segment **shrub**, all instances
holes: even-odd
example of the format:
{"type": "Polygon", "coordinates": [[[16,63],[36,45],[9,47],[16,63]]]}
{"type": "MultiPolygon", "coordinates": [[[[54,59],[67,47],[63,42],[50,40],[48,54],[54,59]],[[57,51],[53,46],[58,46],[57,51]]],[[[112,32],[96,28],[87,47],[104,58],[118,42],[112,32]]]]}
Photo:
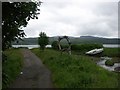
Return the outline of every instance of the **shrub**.
{"type": "MultiPolygon", "coordinates": [[[[58,41],[53,41],[52,44],[52,48],[56,50],[60,49],[59,48],[58,43],[58,41]]],[[[61,49],[66,48],[68,48],[70,46],[66,44],[60,44],[61,48],[61,49]]]]}
{"type": "Polygon", "coordinates": [[[106,66],[113,66],[114,64],[115,63],[111,60],[107,60],[105,63],[106,66]]]}
{"type": "Polygon", "coordinates": [[[53,41],[52,44],[52,48],[58,50],[59,49],[58,45],[58,41],[53,41]]]}

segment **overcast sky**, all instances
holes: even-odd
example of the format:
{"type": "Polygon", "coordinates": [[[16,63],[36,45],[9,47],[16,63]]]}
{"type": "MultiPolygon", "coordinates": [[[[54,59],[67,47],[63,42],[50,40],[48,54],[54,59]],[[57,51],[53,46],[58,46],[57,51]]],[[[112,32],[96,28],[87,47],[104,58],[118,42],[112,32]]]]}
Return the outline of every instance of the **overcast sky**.
{"type": "Polygon", "coordinates": [[[90,1],[84,0],[42,0],[43,3],[41,4],[40,9],[40,15],[38,15],[38,19],[34,20],[30,20],[26,28],[24,28],[27,37],[38,37],[40,32],[44,32],[48,35],[46,36],[59,36],[63,35],[79,37],[82,36],[89,35],[103,37],[118,37],[118,0],[103,0],[105,1],[99,0],[88,0],[90,1]]]}

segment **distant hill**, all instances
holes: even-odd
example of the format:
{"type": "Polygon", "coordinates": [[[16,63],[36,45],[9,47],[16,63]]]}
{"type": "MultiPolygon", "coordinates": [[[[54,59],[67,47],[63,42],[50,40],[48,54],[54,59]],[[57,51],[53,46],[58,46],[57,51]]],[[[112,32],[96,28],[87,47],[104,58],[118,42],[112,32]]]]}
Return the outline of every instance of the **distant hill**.
{"type": "MultiPolygon", "coordinates": [[[[109,44],[118,44],[119,43],[120,45],[120,39],[116,38],[103,38],[99,37],[87,36],[81,36],[79,37],[69,37],[72,44],[76,44],[87,43],[94,43],[109,44]]],[[[18,43],[16,42],[11,43],[15,45],[17,45],[15,44],[22,45],[37,45],[38,43],[38,38],[37,37],[33,38],[24,38],[22,42],[20,39],[18,43]]],[[[49,37],[49,42],[50,40],[49,44],[50,44],[54,41],[58,40],[58,36],[54,36],[56,37],[49,37]]],[[[60,41],[65,44],[67,42],[64,40],[60,41]]]]}

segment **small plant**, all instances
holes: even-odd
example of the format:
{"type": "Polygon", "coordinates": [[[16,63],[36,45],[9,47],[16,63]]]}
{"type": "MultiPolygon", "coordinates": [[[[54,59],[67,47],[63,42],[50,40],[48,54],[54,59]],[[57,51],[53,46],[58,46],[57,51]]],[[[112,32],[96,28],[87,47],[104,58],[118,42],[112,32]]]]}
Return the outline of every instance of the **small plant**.
{"type": "Polygon", "coordinates": [[[113,66],[114,64],[115,63],[111,60],[107,60],[105,63],[106,66],[113,66]]]}

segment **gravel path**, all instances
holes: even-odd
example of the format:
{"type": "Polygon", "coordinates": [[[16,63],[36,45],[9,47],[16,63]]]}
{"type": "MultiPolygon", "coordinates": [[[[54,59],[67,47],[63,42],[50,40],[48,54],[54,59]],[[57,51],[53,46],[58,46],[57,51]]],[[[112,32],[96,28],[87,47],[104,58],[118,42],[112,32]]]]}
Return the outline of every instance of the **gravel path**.
{"type": "Polygon", "coordinates": [[[53,86],[51,80],[51,72],[44,66],[39,58],[28,49],[21,49],[22,53],[24,57],[24,66],[22,72],[24,73],[20,75],[19,76],[15,81],[10,87],[11,88],[52,88],[53,86]]]}

